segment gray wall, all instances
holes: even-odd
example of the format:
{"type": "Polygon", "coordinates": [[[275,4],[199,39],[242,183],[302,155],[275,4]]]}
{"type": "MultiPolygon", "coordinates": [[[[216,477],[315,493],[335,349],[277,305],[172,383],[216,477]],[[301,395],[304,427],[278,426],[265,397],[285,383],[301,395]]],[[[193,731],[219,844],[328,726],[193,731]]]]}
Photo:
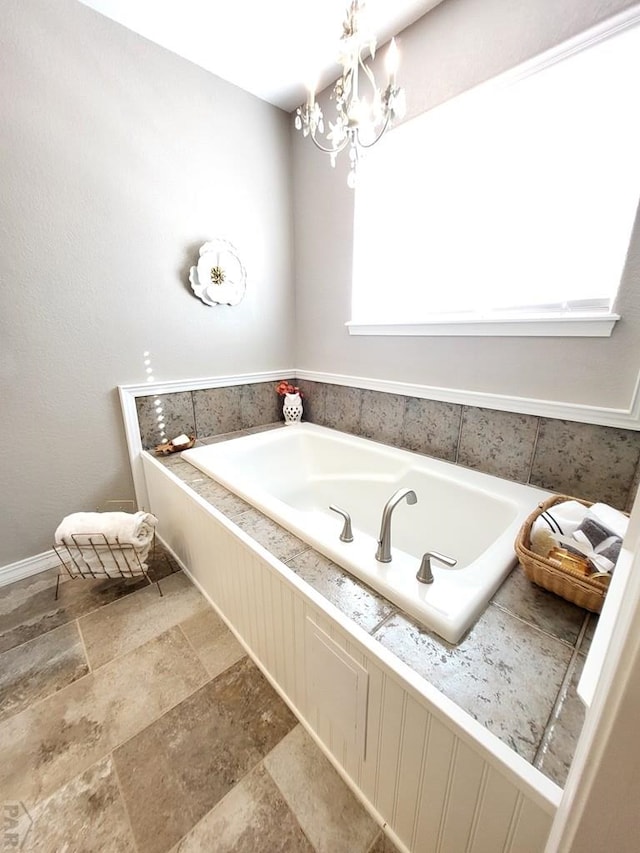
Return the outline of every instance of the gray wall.
{"type": "MultiPolygon", "coordinates": [[[[424,385],[617,408],[628,408],[640,364],[640,291],[636,285],[640,271],[640,224],[635,229],[618,304],[622,317],[610,339],[440,337],[436,338],[350,337],[343,323],[350,319],[353,195],[346,185],[346,154],[333,173],[327,157],[293,131],[294,205],[296,235],[297,369],[416,383],[424,385]]],[[[400,34],[401,64],[398,79],[407,91],[409,118],[533,56],[634,3],[629,0],[573,0],[559,4],[552,0],[447,0],[400,34]]],[[[424,234],[424,251],[428,252],[429,234],[424,234]]]]}
{"type": "Polygon", "coordinates": [[[280,369],[293,363],[292,340],[285,331],[293,325],[289,116],[136,35],[73,0],[5,0],[0,31],[0,211],[0,433],[3,437],[1,471],[0,566],[49,549],[56,523],[68,512],[93,508],[107,499],[134,497],[115,385],[144,381],[143,351],[150,350],[156,380],[280,369]],[[235,309],[207,307],[190,295],[187,273],[201,243],[216,236],[225,236],[239,247],[249,275],[246,301],[235,309]]]}
{"type": "MultiPolygon", "coordinates": [[[[63,514],[133,494],[115,385],[144,381],[143,351],[150,350],[155,377],[160,380],[280,369],[294,365],[302,369],[611,406],[627,406],[638,367],[640,298],[632,287],[640,265],[640,231],[635,235],[620,302],[624,318],[610,340],[422,339],[349,339],[343,324],[349,318],[352,197],[342,163],[332,174],[327,159],[296,135],[291,149],[290,117],[132,33],[73,0],[5,0],[0,38],[0,211],[0,430],[3,440],[1,471],[0,566],[48,549],[55,526],[63,514]],[[222,235],[239,245],[250,276],[246,301],[236,309],[206,308],[190,294],[186,278],[202,241],[222,235]],[[295,231],[297,281],[293,289],[292,236],[295,231]],[[561,372],[539,370],[550,359],[563,365],[561,372]],[[297,340],[291,338],[297,299],[297,340]]],[[[411,116],[632,4],[631,0],[571,0],[559,14],[554,0],[447,0],[401,35],[402,81],[407,89],[411,116]]]]}

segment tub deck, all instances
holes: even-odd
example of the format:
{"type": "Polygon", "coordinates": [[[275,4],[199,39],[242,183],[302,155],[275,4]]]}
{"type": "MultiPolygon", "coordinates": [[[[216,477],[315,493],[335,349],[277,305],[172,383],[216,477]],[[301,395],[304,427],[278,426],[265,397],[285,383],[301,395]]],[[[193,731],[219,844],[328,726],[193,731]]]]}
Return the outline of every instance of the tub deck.
{"type": "MultiPolygon", "coordinates": [[[[564,784],[583,721],[583,708],[576,694],[576,686],[594,629],[596,617],[532,585],[518,567],[496,593],[484,613],[457,646],[449,644],[405,615],[396,605],[354,577],[177,455],[157,459],[190,489],[214,506],[391,652],[438,689],[559,786],[564,784]]],[[[238,433],[209,440],[215,442],[236,437],[238,433]]]]}
{"type": "Polygon", "coordinates": [[[265,431],[213,446],[204,446],[185,451],[183,458],[228,488],[327,557],[395,603],[402,610],[451,643],[457,643],[483,611],[516,562],[513,543],[524,520],[549,493],[535,487],[508,481],[491,475],[305,422],[278,431],[265,431]],[[394,510],[391,528],[391,562],[382,563],[375,560],[382,510],[388,499],[401,488],[414,490],[418,502],[411,506],[402,501],[394,510]],[[415,578],[424,552],[435,551],[456,560],[455,568],[432,560],[434,583],[426,585],[415,578]],[[334,503],[351,514],[354,536],[350,544],[339,541],[341,521],[328,507],[334,503]]]}

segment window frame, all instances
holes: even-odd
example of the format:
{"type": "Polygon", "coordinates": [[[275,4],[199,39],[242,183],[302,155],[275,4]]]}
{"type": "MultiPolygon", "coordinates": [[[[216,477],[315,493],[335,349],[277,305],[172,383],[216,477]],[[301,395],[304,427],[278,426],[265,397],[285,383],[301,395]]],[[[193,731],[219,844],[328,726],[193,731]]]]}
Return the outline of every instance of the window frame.
{"type": "MultiPolygon", "coordinates": [[[[525,307],[514,311],[499,310],[480,313],[434,314],[423,321],[369,322],[352,318],[344,324],[350,335],[367,336],[506,336],[529,337],[610,337],[619,318],[613,299],[610,307],[598,307],[591,310],[570,310],[553,312],[527,311],[525,307]]],[[[622,13],[503,73],[460,94],[459,98],[483,94],[491,89],[515,84],[632,27],[640,25],[640,5],[622,13]]]]}

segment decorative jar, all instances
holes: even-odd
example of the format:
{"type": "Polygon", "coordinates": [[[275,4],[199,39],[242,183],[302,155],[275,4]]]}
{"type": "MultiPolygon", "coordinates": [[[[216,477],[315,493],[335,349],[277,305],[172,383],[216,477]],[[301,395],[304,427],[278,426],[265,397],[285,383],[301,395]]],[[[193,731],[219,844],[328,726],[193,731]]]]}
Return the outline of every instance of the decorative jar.
{"type": "Polygon", "coordinates": [[[286,393],[284,396],[283,407],[283,411],[285,422],[288,425],[301,422],[303,410],[303,406],[301,397],[299,393],[286,393]]]}

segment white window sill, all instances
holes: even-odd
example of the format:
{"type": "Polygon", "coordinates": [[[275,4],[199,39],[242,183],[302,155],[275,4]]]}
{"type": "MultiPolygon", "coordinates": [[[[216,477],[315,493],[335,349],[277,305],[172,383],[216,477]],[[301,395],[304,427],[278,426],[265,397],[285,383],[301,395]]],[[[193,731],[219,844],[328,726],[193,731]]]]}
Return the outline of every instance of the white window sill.
{"type": "Polygon", "coordinates": [[[499,336],[538,337],[609,337],[612,333],[615,323],[620,319],[619,315],[607,312],[599,312],[591,314],[548,316],[538,315],[518,316],[475,316],[467,318],[439,318],[419,323],[365,323],[353,320],[346,323],[350,335],[377,336],[499,336]]]}

